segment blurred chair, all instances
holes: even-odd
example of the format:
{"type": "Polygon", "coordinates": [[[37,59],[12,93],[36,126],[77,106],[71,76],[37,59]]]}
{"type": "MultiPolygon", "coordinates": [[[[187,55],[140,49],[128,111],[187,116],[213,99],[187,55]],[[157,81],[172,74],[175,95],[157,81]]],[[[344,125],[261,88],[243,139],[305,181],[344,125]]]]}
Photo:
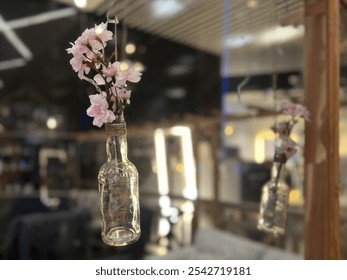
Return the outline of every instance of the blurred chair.
{"type": "Polygon", "coordinates": [[[13,219],[10,224],[7,231],[4,242],[4,250],[3,259],[19,259],[23,260],[34,259],[84,259],[88,258],[88,245],[90,214],[86,209],[76,209],[69,211],[61,211],[45,213],[36,213],[18,216],[13,219]]]}

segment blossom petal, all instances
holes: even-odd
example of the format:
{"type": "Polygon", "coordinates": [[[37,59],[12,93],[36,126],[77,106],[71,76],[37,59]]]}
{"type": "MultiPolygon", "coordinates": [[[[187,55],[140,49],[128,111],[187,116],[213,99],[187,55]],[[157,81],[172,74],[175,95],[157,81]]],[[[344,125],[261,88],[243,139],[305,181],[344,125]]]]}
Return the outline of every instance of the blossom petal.
{"type": "Polygon", "coordinates": [[[103,78],[100,74],[98,74],[94,76],[94,81],[99,85],[103,85],[105,84],[105,80],[103,78]]]}

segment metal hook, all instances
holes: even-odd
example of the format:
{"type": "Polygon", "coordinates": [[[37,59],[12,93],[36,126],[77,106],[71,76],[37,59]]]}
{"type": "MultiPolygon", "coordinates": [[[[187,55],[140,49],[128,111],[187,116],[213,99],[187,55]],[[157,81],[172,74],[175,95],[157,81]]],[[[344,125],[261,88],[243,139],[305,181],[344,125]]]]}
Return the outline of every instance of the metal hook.
{"type": "Polygon", "coordinates": [[[111,23],[118,24],[119,22],[117,17],[116,6],[116,1],[114,1],[112,6],[113,7],[109,9],[106,14],[107,22],[107,23],[111,23]]]}
{"type": "Polygon", "coordinates": [[[250,76],[246,76],[237,87],[237,93],[239,103],[240,101],[240,96],[242,88],[249,82],[250,78],[250,76]]]}
{"type": "Polygon", "coordinates": [[[109,16],[111,15],[111,11],[112,10],[108,11],[106,15],[107,21],[107,23],[112,23],[117,24],[119,23],[118,16],[117,18],[116,13],[112,13],[113,14],[115,15],[112,17],[109,16]]]}

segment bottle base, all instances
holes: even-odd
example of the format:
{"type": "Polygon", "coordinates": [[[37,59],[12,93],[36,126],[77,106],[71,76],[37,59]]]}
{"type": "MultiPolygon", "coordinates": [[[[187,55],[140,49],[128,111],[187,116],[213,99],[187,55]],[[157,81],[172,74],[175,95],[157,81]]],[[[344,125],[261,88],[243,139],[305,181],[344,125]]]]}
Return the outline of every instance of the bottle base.
{"type": "Polygon", "coordinates": [[[266,232],[271,233],[276,237],[280,235],[283,235],[285,232],[284,228],[276,226],[272,226],[270,227],[263,224],[258,224],[257,228],[262,231],[266,232]]]}
{"type": "Polygon", "coordinates": [[[105,233],[102,233],[102,238],[104,242],[105,243],[110,246],[125,246],[131,244],[135,242],[139,239],[141,233],[139,232],[135,232],[133,229],[124,227],[113,227],[105,233]]]}

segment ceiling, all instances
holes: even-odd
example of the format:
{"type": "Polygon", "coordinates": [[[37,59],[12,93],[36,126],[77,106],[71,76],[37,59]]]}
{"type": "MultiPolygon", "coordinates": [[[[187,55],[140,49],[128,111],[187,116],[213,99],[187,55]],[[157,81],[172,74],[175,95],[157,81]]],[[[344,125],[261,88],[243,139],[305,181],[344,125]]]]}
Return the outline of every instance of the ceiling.
{"type": "MultiPolygon", "coordinates": [[[[251,102],[246,98],[259,101],[263,100],[263,93],[252,90],[252,83],[257,83],[258,89],[271,88],[271,73],[288,74],[299,72],[302,66],[303,36],[304,31],[302,23],[304,0],[85,0],[87,5],[83,8],[76,8],[75,4],[82,0],[0,0],[0,117],[3,100],[9,103],[19,100],[29,92],[33,102],[58,105],[62,108],[69,106],[74,109],[81,102],[81,98],[75,93],[80,85],[68,62],[69,58],[65,51],[69,42],[74,40],[82,30],[104,20],[108,14],[113,19],[115,12],[123,27],[128,26],[128,40],[122,40],[123,28],[119,30],[120,41],[137,43],[146,47],[148,51],[138,58],[148,69],[138,91],[142,93],[134,97],[129,112],[134,108],[143,108],[142,117],[146,111],[153,111],[153,115],[159,115],[158,111],[188,111],[210,108],[212,103],[219,106],[220,90],[220,70],[224,76],[235,78],[231,83],[234,87],[241,85],[244,79],[251,76],[251,80],[243,89],[243,102],[251,102]],[[157,109],[137,105],[149,103],[157,109]],[[269,83],[260,87],[266,81],[265,76],[270,79],[269,83]]],[[[342,25],[344,34],[346,34],[346,25],[342,25]]],[[[304,94],[295,92],[290,96],[304,94]]]]}
{"type": "MultiPolygon", "coordinates": [[[[63,4],[64,9],[46,15],[46,21],[52,20],[56,17],[66,17],[77,13],[76,6],[84,12],[96,14],[97,16],[104,17],[108,14],[112,17],[116,14],[121,23],[129,27],[173,41],[177,43],[219,56],[223,58],[222,74],[228,76],[242,76],[250,74],[263,74],[275,71],[280,72],[296,71],[302,68],[303,37],[304,31],[303,22],[303,12],[305,0],[153,0],[50,0],[56,3],[63,4]]],[[[31,57],[25,48],[21,48],[22,58],[31,57]]],[[[16,0],[1,0],[10,3],[15,9],[16,0]]],[[[0,31],[2,31],[4,21],[0,16],[0,31]]],[[[14,62],[19,65],[25,61],[19,59],[14,62]]],[[[341,45],[344,50],[346,45],[346,41],[341,45]]],[[[8,40],[0,43],[8,45],[8,40]]],[[[18,45],[18,40],[11,43],[18,45]]],[[[39,0],[29,0],[34,2],[39,0]]]]}
{"type": "MultiPolygon", "coordinates": [[[[127,0],[117,0],[115,9],[120,20],[125,21],[128,26],[148,32],[209,52],[219,55],[223,54],[223,49],[228,47],[233,48],[240,47],[248,41],[252,42],[251,37],[260,35],[264,32],[273,30],[281,22],[287,20],[289,15],[296,15],[302,11],[303,4],[303,0],[276,0],[247,1],[243,0],[219,0],[215,1],[207,0],[136,0],[131,1],[127,0]]],[[[114,2],[105,0],[96,11],[98,13],[105,13],[114,2]]],[[[256,42],[259,46],[262,42],[256,42]]],[[[263,38],[263,40],[270,39],[272,38],[263,38]]]]}
{"type": "MultiPolygon", "coordinates": [[[[181,44],[223,57],[226,62],[223,71],[224,75],[244,75],[248,73],[258,74],[271,72],[273,68],[272,59],[275,45],[279,62],[276,71],[288,71],[300,69],[302,58],[302,41],[304,30],[301,24],[303,12],[304,0],[171,0],[86,0],[86,5],[82,10],[112,17],[116,11],[118,19],[129,27],[133,28],[168,39],[181,44]]],[[[75,5],[75,0],[55,0],[65,4],[75,5]]]]}
{"type": "MultiPolygon", "coordinates": [[[[55,22],[64,29],[69,26],[63,25],[56,19],[65,20],[77,15],[79,9],[90,14],[94,14],[102,18],[109,16],[113,18],[115,13],[123,25],[170,40],[176,43],[218,56],[222,58],[222,75],[227,76],[240,76],[270,73],[274,71],[281,72],[296,71],[302,68],[302,42],[304,30],[302,24],[303,6],[304,0],[157,0],[29,0],[25,5],[29,9],[22,10],[18,8],[23,0],[2,0],[1,4],[0,19],[0,71],[13,66],[18,67],[22,66],[32,59],[33,54],[22,38],[28,35],[25,31],[29,26],[45,29],[46,23],[55,22]],[[38,13],[37,8],[30,13],[30,6],[37,7],[37,3],[42,3],[42,12],[38,13]],[[84,1],[85,6],[81,7],[84,1]]],[[[59,27],[55,32],[60,32],[59,27]]]]}

